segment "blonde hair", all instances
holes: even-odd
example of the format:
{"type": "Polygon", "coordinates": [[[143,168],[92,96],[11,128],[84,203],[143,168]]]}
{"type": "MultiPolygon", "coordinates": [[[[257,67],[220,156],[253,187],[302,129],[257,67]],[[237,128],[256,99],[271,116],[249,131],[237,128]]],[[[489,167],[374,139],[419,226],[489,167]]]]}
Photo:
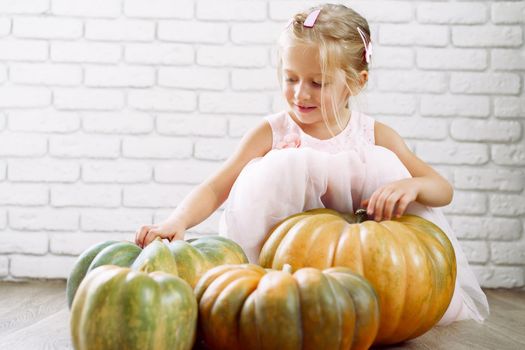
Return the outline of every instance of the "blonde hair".
{"type": "MultiPolygon", "coordinates": [[[[334,75],[339,70],[343,70],[345,77],[345,84],[351,96],[355,96],[362,88],[360,80],[360,71],[368,71],[368,64],[365,59],[365,45],[356,27],[360,27],[366,35],[369,42],[371,37],[367,20],[354,10],[343,5],[329,4],[324,4],[296,14],[292,18],[289,26],[282,32],[278,42],[278,74],[279,84],[282,84],[282,55],[284,47],[290,42],[301,45],[317,45],[319,49],[319,55],[321,66],[321,72],[323,81],[330,75],[334,75]],[[304,27],[304,21],[311,12],[319,9],[321,10],[313,27],[304,27]]],[[[330,132],[334,135],[329,125],[323,98],[324,83],[321,87],[321,111],[325,122],[330,132]]],[[[341,116],[333,98],[332,105],[338,127],[342,130],[341,116]]]]}

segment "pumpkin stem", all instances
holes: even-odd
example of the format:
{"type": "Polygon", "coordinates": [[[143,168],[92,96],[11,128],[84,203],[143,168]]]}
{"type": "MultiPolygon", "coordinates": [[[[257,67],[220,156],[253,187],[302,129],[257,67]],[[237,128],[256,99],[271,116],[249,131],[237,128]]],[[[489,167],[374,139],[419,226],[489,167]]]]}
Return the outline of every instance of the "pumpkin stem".
{"type": "Polygon", "coordinates": [[[289,264],[284,264],[282,268],[282,272],[283,271],[288,273],[291,274],[293,273],[292,266],[289,264]]]}
{"type": "Polygon", "coordinates": [[[368,216],[366,210],[362,208],[359,208],[355,213],[356,217],[356,221],[357,223],[361,223],[367,220],[368,220],[368,216]]]}

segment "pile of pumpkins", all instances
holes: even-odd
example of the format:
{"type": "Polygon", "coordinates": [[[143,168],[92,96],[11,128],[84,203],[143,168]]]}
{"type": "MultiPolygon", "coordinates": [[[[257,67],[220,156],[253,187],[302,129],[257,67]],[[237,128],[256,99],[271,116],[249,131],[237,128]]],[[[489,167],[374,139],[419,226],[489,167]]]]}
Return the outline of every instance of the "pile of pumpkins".
{"type": "Polygon", "coordinates": [[[454,292],[456,265],[453,247],[447,237],[437,226],[420,217],[408,215],[392,220],[377,222],[366,219],[366,213],[344,214],[328,209],[316,209],[294,215],[277,224],[269,234],[260,254],[260,265],[250,264],[241,248],[233,241],[217,236],[166,243],[157,239],[143,249],[130,242],[103,242],[88,249],[79,257],[67,282],[67,295],[71,313],[71,332],[75,349],[226,349],[231,350],[270,349],[367,349],[374,344],[393,344],[417,337],[432,328],[444,315],[454,292]]]}

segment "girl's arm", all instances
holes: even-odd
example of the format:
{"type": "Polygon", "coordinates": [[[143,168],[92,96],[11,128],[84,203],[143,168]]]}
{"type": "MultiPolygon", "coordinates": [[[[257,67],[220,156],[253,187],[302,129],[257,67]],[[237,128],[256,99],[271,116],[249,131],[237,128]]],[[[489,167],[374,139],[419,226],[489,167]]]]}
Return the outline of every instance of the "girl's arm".
{"type": "Polygon", "coordinates": [[[190,192],[165,221],[157,225],[144,225],[137,230],[135,237],[136,244],[142,247],[146,246],[157,237],[171,239],[183,239],[185,230],[199,224],[212,214],[227,198],[234,183],[244,166],[252,159],[264,156],[272,147],[272,131],[268,122],[264,119],[260,124],[248,132],[241,140],[236,150],[222,166],[216,172],[190,192]]]}
{"type": "Polygon", "coordinates": [[[393,129],[382,123],[375,122],[375,135],[376,145],[382,146],[390,150],[395,153],[411,174],[412,178],[400,180],[384,186],[376,190],[369,200],[364,201],[363,205],[368,206],[367,211],[369,215],[374,215],[376,220],[386,219],[390,219],[393,215],[398,216],[402,215],[410,202],[415,201],[428,206],[435,207],[447,205],[451,202],[453,195],[453,188],[450,183],[432,168],[412,153],[403,140],[393,129]]]}

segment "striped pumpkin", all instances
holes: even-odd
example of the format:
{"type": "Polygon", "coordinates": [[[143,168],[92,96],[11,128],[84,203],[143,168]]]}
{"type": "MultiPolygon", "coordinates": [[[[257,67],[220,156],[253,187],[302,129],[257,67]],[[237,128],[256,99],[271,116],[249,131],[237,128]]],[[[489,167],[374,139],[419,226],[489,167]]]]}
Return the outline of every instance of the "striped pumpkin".
{"type": "Polygon", "coordinates": [[[195,289],[199,310],[199,332],[208,348],[217,350],[276,349],[302,350],[315,349],[368,349],[375,337],[379,326],[379,308],[376,294],[368,282],[346,268],[335,268],[322,271],[312,268],[301,269],[292,274],[285,266],[285,271],[267,270],[253,264],[225,265],[210,269],[200,280],[195,289]]]}
{"type": "Polygon", "coordinates": [[[178,277],[159,271],[148,274],[144,272],[111,265],[104,265],[93,270],[81,283],[73,303],[70,322],[72,340],[75,350],[118,350],[122,349],[133,350],[167,350],[175,349],[182,350],[191,349],[195,340],[197,321],[197,305],[192,289],[188,283],[178,277]]]}
{"type": "Polygon", "coordinates": [[[210,236],[186,241],[178,240],[166,244],[159,239],[155,240],[143,249],[139,247],[134,243],[127,241],[108,241],[97,244],[89,248],[79,256],[71,272],[67,282],[66,291],[68,302],[70,308],[79,285],[89,272],[100,266],[107,265],[113,265],[135,269],[142,268],[146,271],[164,271],[178,276],[185,280],[193,287],[204,273],[212,267],[224,264],[233,264],[248,263],[247,258],[239,245],[232,241],[223,237],[215,236],[210,236]]]}
{"type": "Polygon", "coordinates": [[[456,274],[456,263],[454,249],[446,234],[434,224],[420,217],[408,215],[392,220],[377,222],[366,219],[366,212],[358,215],[342,214],[330,209],[316,209],[288,217],[273,228],[261,251],[260,258],[260,265],[267,268],[280,269],[285,264],[290,264],[294,270],[309,267],[324,269],[335,266],[347,267],[356,273],[365,277],[378,293],[381,313],[381,324],[375,344],[391,344],[417,337],[433,327],[443,316],[451,300],[454,291],[456,274]]]}

